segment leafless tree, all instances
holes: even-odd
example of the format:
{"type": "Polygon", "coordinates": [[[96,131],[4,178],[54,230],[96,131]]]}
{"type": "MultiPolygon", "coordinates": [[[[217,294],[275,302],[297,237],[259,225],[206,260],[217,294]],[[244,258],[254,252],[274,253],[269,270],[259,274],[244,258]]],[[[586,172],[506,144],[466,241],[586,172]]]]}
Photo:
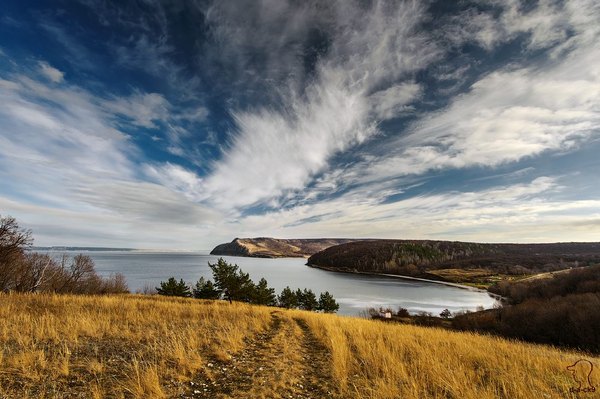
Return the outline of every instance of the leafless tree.
{"type": "Polygon", "coordinates": [[[31,231],[20,228],[15,219],[11,217],[4,217],[0,216],[0,291],[6,291],[12,289],[15,284],[15,275],[22,273],[21,267],[23,266],[25,251],[32,244],[31,231]]]}

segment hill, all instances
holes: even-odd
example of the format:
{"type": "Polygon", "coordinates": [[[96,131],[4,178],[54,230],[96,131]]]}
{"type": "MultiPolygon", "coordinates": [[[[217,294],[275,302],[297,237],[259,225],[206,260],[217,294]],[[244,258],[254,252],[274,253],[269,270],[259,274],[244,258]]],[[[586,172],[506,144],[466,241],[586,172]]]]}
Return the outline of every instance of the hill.
{"type": "Polygon", "coordinates": [[[210,253],[214,255],[254,257],[267,258],[290,257],[307,257],[313,254],[329,247],[353,241],[349,239],[279,239],[273,238],[262,237],[258,238],[236,238],[231,242],[218,245],[210,253]]]}
{"type": "Polygon", "coordinates": [[[447,241],[415,240],[371,240],[351,242],[328,248],[309,257],[308,265],[336,271],[382,273],[427,278],[437,280],[486,286],[500,280],[517,276],[524,276],[592,264],[600,263],[600,243],[509,244],[489,244],[447,241]]]}
{"type": "MultiPolygon", "coordinates": [[[[15,398],[67,397],[158,398],[425,398],[555,398],[576,397],[568,391],[578,385],[566,367],[583,358],[599,365],[600,358],[539,345],[521,343],[488,336],[305,312],[269,308],[236,303],[150,296],[92,296],[0,294],[0,397],[15,398]]],[[[600,374],[594,373],[591,382],[598,386],[600,374]]]]}
{"type": "Polygon", "coordinates": [[[600,353],[600,313],[596,310],[600,308],[600,265],[583,267],[545,274],[539,278],[531,278],[518,281],[503,281],[491,286],[489,291],[502,295],[505,299],[503,307],[472,313],[468,313],[455,317],[452,322],[454,327],[465,330],[474,330],[497,334],[507,337],[542,343],[580,348],[594,353],[600,353]]]}

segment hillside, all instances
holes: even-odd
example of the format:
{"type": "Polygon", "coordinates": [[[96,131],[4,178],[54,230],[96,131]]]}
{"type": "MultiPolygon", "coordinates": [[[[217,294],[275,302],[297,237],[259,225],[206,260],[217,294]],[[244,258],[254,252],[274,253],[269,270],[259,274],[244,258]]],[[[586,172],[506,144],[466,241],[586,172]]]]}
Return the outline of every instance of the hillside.
{"type": "Polygon", "coordinates": [[[464,330],[474,330],[492,333],[511,338],[516,338],[534,342],[551,344],[563,347],[576,347],[592,353],[600,353],[600,277],[600,264],[591,266],[576,268],[550,274],[546,273],[541,278],[530,278],[517,281],[502,281],[490,287],[489,291],[502,295],[505,299],[503,307],[459,315],[451,321],[454,327],[464,330]]]}
{"type": "Polygon", "coordinates": [[[261,237],[262,238],[236,238],[231,242],[218,245],[211,252],[212,255],[253,257],[267,258],[290,257],[307,257],[313,254],[329,247],[353,241],[349,239],[281,239],[261,237]]]}
{"type": "Polygon", "coordinates": [[[522,276],[591,264],[600,263],[600,243],[511,244],[490,244],[459,242],[419,240],[370,240],[351,242],[328,248],[311,256],[308,260],[308,265],[336,271],[384,273],[420,277],[453,282],[486,285],[510,276],[522,276]]]}
{"type": "MultiPolygon", "coordinates": [[[[556,398],[575,397],[568,390],[578,385],[566,367],[583,357],[597,364],[600,359],[575,352],[474,334],[297,311],[291,311],[220,301],[205,301],[147,296],[89,296],[0,294],[0,397],[15,398],[69,397],[114,398],[397,398],[556,398]]],[[[598,386],[600,374],[594,373],[591,382],[598,386]]]]}

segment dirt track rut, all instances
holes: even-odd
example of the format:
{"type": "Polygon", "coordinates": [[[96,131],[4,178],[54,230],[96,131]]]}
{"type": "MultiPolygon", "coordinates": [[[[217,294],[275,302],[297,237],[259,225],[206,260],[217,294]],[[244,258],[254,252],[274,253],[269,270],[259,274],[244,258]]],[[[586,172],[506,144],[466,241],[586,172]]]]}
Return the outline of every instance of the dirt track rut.
{"type": "Polygon", "coordinates": [[[316,338],[308,326],[302,319],[292,318],[282,311],[273,311],[271,315],[271,323],[268,329],[247,340],[245,348],[226,362],[216,360],[209,362],[201,373],[191,381],[186,393],[174,397],[183,398],[240,398],[257,399],[262,398],[317,399],[334,397],[332,382],[329,370],[330,364],[330,354],[316,338]]]}

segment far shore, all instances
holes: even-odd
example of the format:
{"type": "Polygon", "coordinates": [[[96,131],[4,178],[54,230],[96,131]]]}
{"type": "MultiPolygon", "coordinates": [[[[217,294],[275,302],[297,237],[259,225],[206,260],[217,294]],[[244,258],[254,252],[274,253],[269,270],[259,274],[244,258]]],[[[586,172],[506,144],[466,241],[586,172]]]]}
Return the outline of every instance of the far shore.
{"type": "Polygon", "coordinates": [[[470,286],[455,283],[436,280],[415,277],[402,275],[383,273],[370,272],[356,271],[343,270],[327,267],[325,267],[307,263],[307,266],[324,270],[333,272],[337,272],[353,274],[358,274],[389,277],[403,279],[408,280],[419,281],[444,285],[467,290],[474,292],[479,292],[486,293],[495,298],[500,300],[502,297],[496,294],[490,293],[489,291],[470,286]]]}

